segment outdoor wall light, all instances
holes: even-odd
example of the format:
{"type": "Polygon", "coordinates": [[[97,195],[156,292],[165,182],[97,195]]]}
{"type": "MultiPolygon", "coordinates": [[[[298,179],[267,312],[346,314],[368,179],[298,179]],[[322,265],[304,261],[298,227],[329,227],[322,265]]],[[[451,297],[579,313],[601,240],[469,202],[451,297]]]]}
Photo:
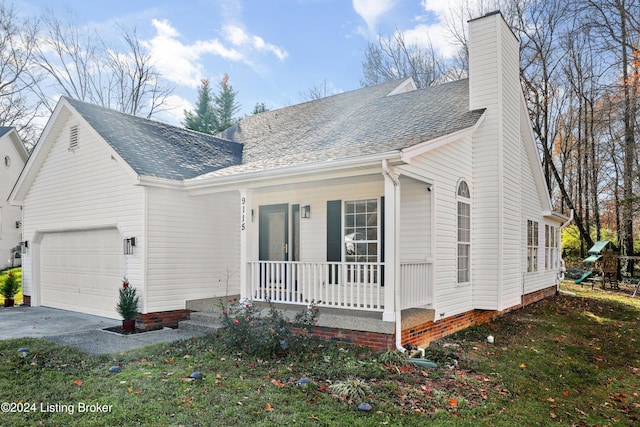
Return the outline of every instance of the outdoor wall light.
{"type": "Polygon", "coordinates": [[[17,229],[21,227],[21,221],[17,220],[19,221],[15,221],[15,228],[17,229]]]}
{"type": "Polygon", "coordinates": [[[123,242],[124,244],[124,254],[127,255],[131,255],[134,253],[133,249],[136,245],[136,239],[135,237],[131,237],[129,238],[125,238],[123,242]]]}
{"type": "Polygon", "coordinates": [[[24,242],[20,242],[21,249],[22,253],[25,253],[28,248],[28,241],[22,241],[24,242]]]}
{"type": "Polygon", "coordinates": [[[301,212],[301,217],[304,218],[310,218],[310,205],[306,205],[302,207],[301,212]]]}

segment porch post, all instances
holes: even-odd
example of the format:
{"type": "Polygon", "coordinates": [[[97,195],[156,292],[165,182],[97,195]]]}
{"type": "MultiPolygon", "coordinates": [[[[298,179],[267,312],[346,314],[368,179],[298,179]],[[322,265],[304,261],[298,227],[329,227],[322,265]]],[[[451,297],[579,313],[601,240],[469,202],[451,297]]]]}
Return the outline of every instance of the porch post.
{"type": "Polygon", "coordinates": [[[383,163],[385,216],[384,257],[385,272],[384,293],[384,304],[383,321],[394,322],[396,319],[396,298],[399,294],[395,291],[399,285],[400,278],[399,257],[399,227],[398,227],[400,215],[400,187],[399,174],[395,173],[384,160],[383,163]]]}
{"type": "Polygon", "coordinates": [[[250,232],[252,228],[252,217],[251,213],[252,207],[252,190],[246,189],[240,189],[240,261],[240,298],[250,298],[251,294],[250,272],[248,270],[248,261],[250,256],[249,251],[249,244],[251,237],[250,232]]]}

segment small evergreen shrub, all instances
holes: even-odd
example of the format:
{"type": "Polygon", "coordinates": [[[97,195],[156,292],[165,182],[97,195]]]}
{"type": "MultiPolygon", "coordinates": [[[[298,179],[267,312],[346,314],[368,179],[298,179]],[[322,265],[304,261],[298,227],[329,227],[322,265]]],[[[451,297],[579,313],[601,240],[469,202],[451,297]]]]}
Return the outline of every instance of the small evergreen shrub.
{"type": "Polygon", "coordinates": [[[6,299],[14,299],[15,295],[19,292],[20,286],[18,282],[14,276],[12,272],[9,272],[4,282],[0,288],[0,294],[6,299]]]}

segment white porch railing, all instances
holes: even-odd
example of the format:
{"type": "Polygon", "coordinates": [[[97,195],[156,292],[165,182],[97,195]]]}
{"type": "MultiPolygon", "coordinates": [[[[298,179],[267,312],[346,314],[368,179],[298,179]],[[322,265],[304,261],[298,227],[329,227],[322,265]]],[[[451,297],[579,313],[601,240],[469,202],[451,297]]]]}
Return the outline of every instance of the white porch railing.
{"type": "Polygon", "coordinates": [[[250,272],[251,296],[252,300],[280,303],[307,304],[313,300],[320,306],[372,311],[384,311],[384,294],[382,284],[384,263],[353,263],[331,262],[320,263],[273,261],[255,261],[249,263],[250,272]]]}
{"type": "MultiPolygon", "coordinates": [[[[249,263],[250,298],[256,301],[270,301],[276,303],[305,304],[314,301],[320,306],[371,311],[384,311],[384,289],[383,285],[384,263],[319,262],[253,261],[249,263]]],[[[401,263],[400,302],[402,309],[432,304],[433,296],[431,273],[432,266],[430,262],[401,263]]]]}
{"type": "Polygon", "coordinates": [[[432,262],[405,262],[401,263],[401,281],[400,304],[401,309],[424,306],[433,303],[432,268],[432,262]]]}

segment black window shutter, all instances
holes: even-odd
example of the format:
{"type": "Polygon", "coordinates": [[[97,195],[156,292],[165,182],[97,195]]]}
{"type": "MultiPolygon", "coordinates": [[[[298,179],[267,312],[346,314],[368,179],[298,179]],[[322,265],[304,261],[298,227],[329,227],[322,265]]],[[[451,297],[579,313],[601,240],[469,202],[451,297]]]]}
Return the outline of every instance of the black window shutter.
{"type": "MultiPolygon", "coordinates": [[[[380,236],[380,258],[381,262],[385,263],[385,237],[386,233],[385,226],[385,198],[386,197],[382,196],[380,202],[380,220],[381,222],[380,227],[381,231],[380,236]]],[[[384,263],[381,268],[381,272],[380,281],[381,286],[384,286],[385,271],[384,270],[384,263]]]]}
{"type": "Polygon", "coordinates": [[[381,262],[385,261],[384,257],[385,241],[385,198],[383,195],[380,202],[380,219],[381,223],[380,226],[381,230],[380,237],[380,256],[381,262]]]}
{"type": "Polygon", "coordinates": [[[327,261],[332,262],[338,262],[342,261],[342,218],[341,207],[342,203],[341,200],[334,200],[332,201],[327,201],[327,227],[326,231],[327,241],[327,261]]]}

